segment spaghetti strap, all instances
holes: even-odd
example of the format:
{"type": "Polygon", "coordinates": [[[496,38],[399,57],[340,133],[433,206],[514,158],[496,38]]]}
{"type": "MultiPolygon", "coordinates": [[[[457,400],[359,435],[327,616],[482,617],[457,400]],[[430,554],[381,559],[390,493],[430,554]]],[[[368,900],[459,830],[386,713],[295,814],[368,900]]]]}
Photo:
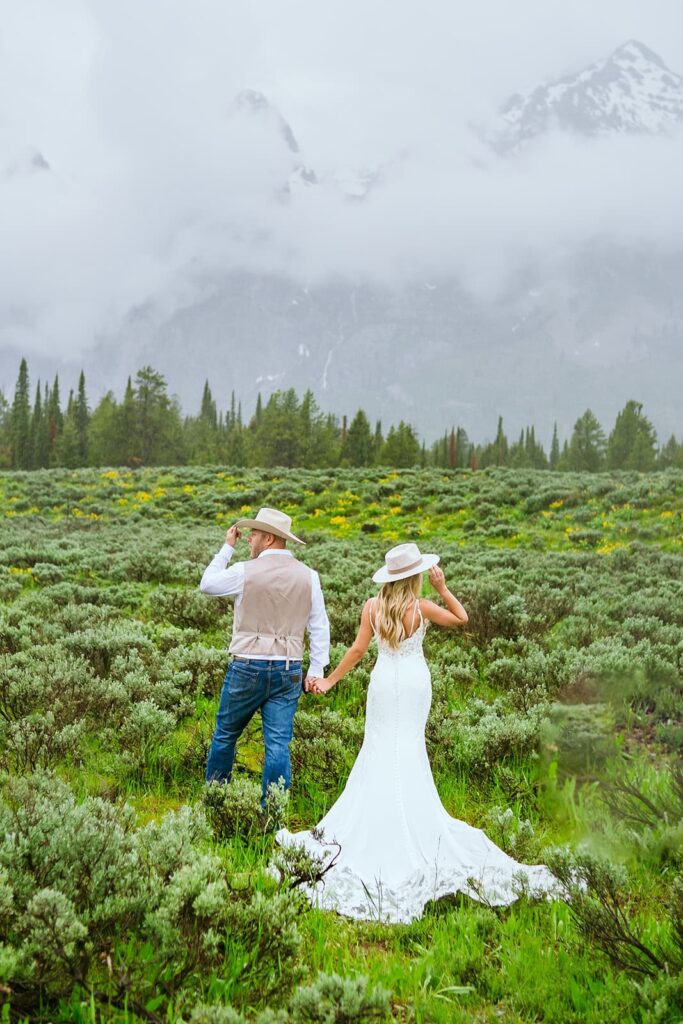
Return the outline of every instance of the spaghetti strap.
{"type": "Polygon", "coordinates": [[[415,615],[416,611],[420,611],[420,621],[422,625],[422,615],[421,610],[419,604],[419,600],[416,599],[413,608],[413,614],[411,622],[410,633],[407,635],[412,636],[414,633],[415,619],[415,615]]]}
{"type": "Polygon", "coordinates": [[[375,601],[373,600],[370,607],[369,611],[369,615],[371,627],[373,631],[373,634],[377,635],[377,632],[373,616],[374,609],[375,605],[375,601]]]}

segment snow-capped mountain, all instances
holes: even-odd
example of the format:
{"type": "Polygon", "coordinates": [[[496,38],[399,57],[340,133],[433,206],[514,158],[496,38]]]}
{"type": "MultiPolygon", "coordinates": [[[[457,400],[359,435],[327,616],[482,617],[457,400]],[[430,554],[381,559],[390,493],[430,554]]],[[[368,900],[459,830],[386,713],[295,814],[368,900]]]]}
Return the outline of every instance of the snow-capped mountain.
{"type": "MultiPolygon", "coordinates": [[[[265,396],[277,388],[312,389],[327,409],[352,415],[360,405],[387,424],[407,418],[429,437],[458,422],[479,439],[489,435],[499,414],[519,425],[532,421],[548,441],[554,420],[565,437],[579,414],[589,406],[606,427],[627,398],[642,400],[664,439],[681,430],[680,395],[683,388],[683,245],[662,251],[654,244],[591,236],[590,230],[555,264],[533,257],[515,272],[504,295],[476,297],[453,273],[406,281],[393,287],[335,276],[309,286],[286,273],[232,268],[207,270],[194,298],[182,304],[151,300],[135,309],[88,354],[84,366],[92,398],[147,362],[164,373],[188,412],[196,407],[206,376],[223,407],[234,388],[248,413],[260,391],[265,396]],[[230,365],[230,375],[217,375],[221,364],[230,365]],[[258,353],[258,366],[243,353],[258,353]]],[[[505,157],[546,131],[559,130],[580,134],[589,148],[593,139],[627,134],[664,135],[683,129],[683,79],[641,43],[630,41],[597,64],[513,98],[503,108],[503,129],[494,142],[501,155],[487,154],[505,172],[505,157]]],[[[343,194],[361,215],[369,191],[380,193],[392,176],[392,160],[373,171],[311,169],[288,122],[263,94],[250,89],[238,95],[229,115],[242,119],[260,147],[272,158],[272,192],[293,207],[320,188],[343,194]]],[[[0,347],[0,385],[9,395],[23,351],[0,347]]],[[[54,361],[31,359],[32,379],[54,375],[54,361]]],[[[44,160],[37,151],[21,164],[22,173],[45,170],[44,160]]],[[[80,363],[60,368],[60,379],[77,379],[80,363]]],[[[491,216],[482,206],[481,223],[491,216]]]]}
{"type": "Polygon", "coordinates": [[[638,41],[631,40],[616,49],[607,59],[594,64],[579,72],[539,86],[526,96],[513,95],[501,109],[502,127],[491,141],[501,152],[515,149],[537,136],[554,129],[577,133],[586,136],[599,136],[621,133],[652,134],[669,133],[683,127],[683,77],[670,70],[659,56],[638,41]]]}

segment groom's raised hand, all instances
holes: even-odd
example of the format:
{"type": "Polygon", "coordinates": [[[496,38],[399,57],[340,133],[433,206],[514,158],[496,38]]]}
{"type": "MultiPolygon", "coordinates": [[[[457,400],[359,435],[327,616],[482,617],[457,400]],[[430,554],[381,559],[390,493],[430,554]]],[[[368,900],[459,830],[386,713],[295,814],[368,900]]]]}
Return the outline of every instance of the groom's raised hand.
{"type": "Polygon", "coordinates": [[[241,532],[235,524],[228,529],[226,534],[225,543],[235,548],[237,541],[241,536],[241,532]]]}

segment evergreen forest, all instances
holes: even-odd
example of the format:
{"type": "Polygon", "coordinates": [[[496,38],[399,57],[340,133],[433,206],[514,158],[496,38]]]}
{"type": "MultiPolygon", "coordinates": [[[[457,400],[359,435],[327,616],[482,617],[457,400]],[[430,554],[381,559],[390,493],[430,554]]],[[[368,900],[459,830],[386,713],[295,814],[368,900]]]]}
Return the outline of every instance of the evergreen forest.
{"type": "Polygon", "coordinates": [[[673,435],[660,445],[653,425],[637,400],[628,400],[607,432],[589,408],[577,418],[570,436],[560,440],[556,423],[548,452],[539,441],[533,423],[509,439],[500,416],[492,442],[479,443],[469,437],[465,425],[444,425],[443,436],[428,444],[408,422],[372,424],[364,409],[340,416],[322,412],[311,390],[299,397],[293,389],[273,392],[264,402],[259,394],[254,409],[247,416],[234,392],[228,409],[219,411],[207,379],[197,416],[184,415],[176,398],[169,395],[165,377],[148,365],[138,370],[119,399],[110,390],[93,409],[89,403],[83,371],[76,386],[63,401],[58,377],[31,387],[28,364],[22,358],[13,396],[0,395],[0,467],[24,470],[55,467],[187,465],[220,464],[245,467],[300,467],[309,468],[389,466],[393,468],[428,467],[483,469],[490,466],[565,471],[635,470],[649,471],[683,466],[683,443],[673,435]]]}

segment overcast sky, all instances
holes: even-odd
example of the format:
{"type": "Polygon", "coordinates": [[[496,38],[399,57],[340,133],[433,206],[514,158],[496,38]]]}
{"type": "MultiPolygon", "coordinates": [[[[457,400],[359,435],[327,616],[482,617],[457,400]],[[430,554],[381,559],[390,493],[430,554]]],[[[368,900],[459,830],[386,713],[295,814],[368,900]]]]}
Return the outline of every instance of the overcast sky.
{"type": "Polygon", "coordinates": [[[0,0],[0,346],[75,355],[115,326],[132,306],[151,301],[168,310],[196,296],[208,276],[234,264],[289,271],[308,281],[330,273],[395,281],[408,274],[459,273],[471,288],[494,295],[521,254],[531,251],[556,259],[583,238],[602,233],[678,248],[683,240],[683,206],[680,202],[681,140],[625,139],[591,145],[556,137],[515,162],[494,159],[472,133],[471,124],[489,125],[505,98],[605,57],[628,38],[637,38],[659,54],[672,69],[683,74],[683,5],[677,0],[574,0],[561,4],[544,0],[479,0],[478,4],[397,0],[261,0],[254,4],[212,0],[0,0]],[[340,168],[385,168],[385,183],[361,204],[349,204],[332,189],[307,190],[286,204],[273,199],[273,183],[289,174],[289,156],[277,135],[234,114],[232,99],[243,88],[259,89],[276,105],[295,132],[305,163],[323,177],[340,168]],[[30,173],[25,169],[35,151],[43,154],[51,172],[30,173]]]}

